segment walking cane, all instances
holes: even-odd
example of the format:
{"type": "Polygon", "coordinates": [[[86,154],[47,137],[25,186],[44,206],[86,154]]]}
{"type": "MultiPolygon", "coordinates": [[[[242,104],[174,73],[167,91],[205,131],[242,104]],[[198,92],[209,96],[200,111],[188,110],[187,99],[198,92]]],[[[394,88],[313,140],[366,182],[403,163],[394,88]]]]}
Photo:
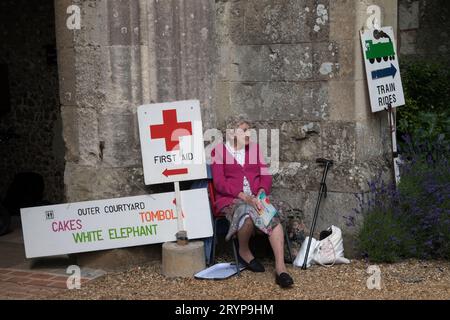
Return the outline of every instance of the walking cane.
{"type": "Polygon", "coordinates": [[[323,194],[326,199],[327,193],[326,178],[329,168],[333,165],[333,161],[322,158],[318,158],[315,162],[320,164],[318,165],[324,165],[325,167],[323,173],[322,179],[320,185],[319,193],[317,202],[310,231],[307,248],[303,264],[301,269],[306,271],[307,265],[308,255],[309,253],[312,237],[315,227],[319,210],[321,199],[323,194]]]}

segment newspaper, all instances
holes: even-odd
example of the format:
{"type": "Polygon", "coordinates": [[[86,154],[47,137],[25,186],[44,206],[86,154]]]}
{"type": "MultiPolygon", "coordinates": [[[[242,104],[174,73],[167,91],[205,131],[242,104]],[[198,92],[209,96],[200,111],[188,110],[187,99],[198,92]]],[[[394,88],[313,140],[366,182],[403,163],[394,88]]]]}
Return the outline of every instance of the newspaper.
{"type": "MultiPolygon", "coordinates": [[[[226,279],[237,274],[237,269],[235,264],[231,263],[218,263],[206,269],[201,271],[194,275],[195,279],[200,279],[219,280],[226,279]]],[[[246,268],[240,264],[239,267],[240,267],[240,271],[242,271],[246,268]]]]}
{"type": "Polygon", "coordinates": [[[259,211],[260,217],[262,220],[265,226],[267,227],[272,219],[277,213],[277,211],[275,207],[271,204],[265,193],[266,192],[261,192],[259,196],[259,199],[261,203],[263,208],[259,211]]]}

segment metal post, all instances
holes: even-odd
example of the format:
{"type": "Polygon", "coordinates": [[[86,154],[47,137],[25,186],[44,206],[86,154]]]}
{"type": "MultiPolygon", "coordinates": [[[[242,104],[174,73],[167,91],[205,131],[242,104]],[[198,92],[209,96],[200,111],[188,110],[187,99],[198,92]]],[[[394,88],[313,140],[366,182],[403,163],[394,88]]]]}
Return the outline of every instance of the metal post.
{"type": "Polygon", "coordinates": [[[389,128],[390,132],[391,144],[392,157],[393,171],[393,177],[394,187],[395,187],[399,180],[399,168],[396,160],[397,160],[398,155],[397,150],[397,145],[396,134],[395,121],[393,111],[392,104],[389,103],[387,108],[385,108],[388,114],[389,128]]]}

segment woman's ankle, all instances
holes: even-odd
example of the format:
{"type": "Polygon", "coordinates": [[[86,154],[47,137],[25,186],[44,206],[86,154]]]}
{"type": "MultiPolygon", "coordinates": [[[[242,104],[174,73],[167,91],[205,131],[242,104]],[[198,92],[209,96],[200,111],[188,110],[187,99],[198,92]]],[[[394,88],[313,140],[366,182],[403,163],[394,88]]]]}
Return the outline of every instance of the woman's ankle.
{"type": "Polygon", "coordinates": [[[288,273],[287,272],[287,270],[285,265],[278,265],[280,266],[275,266],[275,271],[277,274],[278,275],[279,275],[284,272],[288,273]]]}
{"type": "Polygon", "coordinates": [[[246,261],[246,262],[250,262],[254,257],[252,253],[249,249],[244,249],[243,251],[240,247],[239,249],[239,253],[240,257],[246,261]]]}

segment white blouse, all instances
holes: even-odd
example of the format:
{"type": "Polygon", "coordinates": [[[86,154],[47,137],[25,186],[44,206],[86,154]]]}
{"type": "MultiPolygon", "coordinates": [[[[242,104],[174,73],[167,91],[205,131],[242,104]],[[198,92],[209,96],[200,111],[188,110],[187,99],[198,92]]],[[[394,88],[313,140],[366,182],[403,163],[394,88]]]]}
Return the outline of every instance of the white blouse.
{"type": "MultiPolygon", "coordinates": [[[[244,165],[245,161],[245,147],[238,150],[236,150],[230,145],[228,141],[227,140],[226,146],[227,150],[232,154],[238,163],[242,166],[244,165]]],[[[249,182],[245,175],[244,174],[243,183],[243,192],[248,195],[252,195],[252,193],[249,182]]]]}

